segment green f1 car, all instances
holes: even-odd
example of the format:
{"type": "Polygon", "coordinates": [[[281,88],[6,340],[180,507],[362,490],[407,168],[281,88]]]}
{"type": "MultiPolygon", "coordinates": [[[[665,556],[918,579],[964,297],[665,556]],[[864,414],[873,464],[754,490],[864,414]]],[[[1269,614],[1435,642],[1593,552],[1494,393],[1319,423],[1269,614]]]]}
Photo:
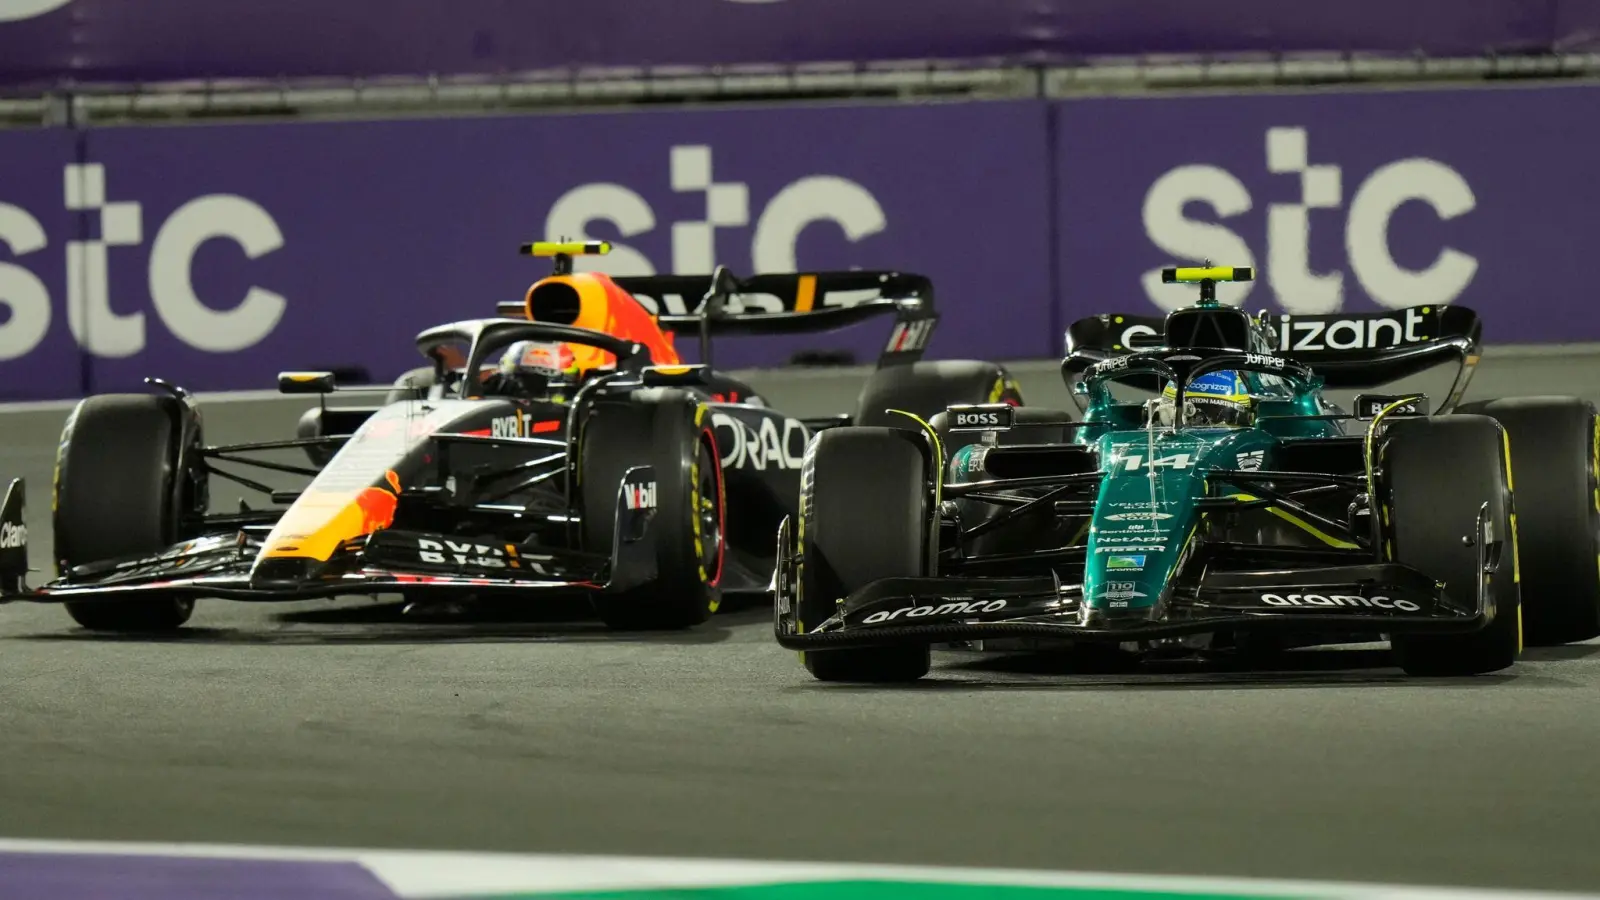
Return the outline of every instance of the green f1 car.
{"type": "Polygon", "coordinates": [[[908,681],[928,673],[932,645],[1111,643],[1144,654],[1191,654],[1387,638],[1402,669],[1413,675],[1470,675],[1507,669],[1528,642],[1565,643],[1600,635],[1600,464],[1596,409],[1584,400],[1550,396],[1459,405],[1479,356],[1481,325],[1474,311],[1453,305],[1364,315],[1256,316],[1216,303],[1216,282],[1251,278],[1251,270],[1208,265],[1164,271],[1166,282],[1199,284],[1200,303],[1160,318],[1101,314],[1072,324],[1062,371],[1082,415],[991,405],[952,407],[913,430],[846,426],[818,434],[804,458],[798,519],[780,525],[774,580],[777,639],[823,681],[908,681]],[[1329,401],[1323,390],[1371,390],[1442,364],[1459,364],[1449,396],[1432,413],[1424,394],[1359,395],[1349,412],[1329,401]],[[1153,399],[1119,400],[1117,384],[1152,391],[1153,399]]]}

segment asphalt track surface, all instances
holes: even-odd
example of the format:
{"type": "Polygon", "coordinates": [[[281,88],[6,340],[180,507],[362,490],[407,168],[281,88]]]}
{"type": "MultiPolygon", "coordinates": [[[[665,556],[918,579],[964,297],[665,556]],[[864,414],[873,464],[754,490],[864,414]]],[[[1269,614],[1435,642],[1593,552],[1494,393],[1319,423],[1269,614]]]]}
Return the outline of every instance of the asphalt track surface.
{"type": "MultiPolygon", "coordinates": [[[[1376,649],[1301,652],[1286,672],[1257,674],[1179,665],[1135,672],[1028,657],[943,659],[928,681],[906,689],[818,685],[772,640],[765,608],[733,610],[698,632],[663,636],[612,635],[559,609],[490,612],[467,624],[404,622],[393,605],[340,601],[281,606],[203,605],[180,640],[105,639],[78,632],[59,608],[0,607],[0,836],[866,861],[1596,890],[1600,885],[1595,806],[1600,799],[1600,646],[1537,650],[1508,674],[1463,680],[1409,681],[1376,649]]],[[[31,479],[35,566],[47,559],[47,484],[59,414],[39,413],[39,422],[13,422],[0,464],[31,479]]]]}

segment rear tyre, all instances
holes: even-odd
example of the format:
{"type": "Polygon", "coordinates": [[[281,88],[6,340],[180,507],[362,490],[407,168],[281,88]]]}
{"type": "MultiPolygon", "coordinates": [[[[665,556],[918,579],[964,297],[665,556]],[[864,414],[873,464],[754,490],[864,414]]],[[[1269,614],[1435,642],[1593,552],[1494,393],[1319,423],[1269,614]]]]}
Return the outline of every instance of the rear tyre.
{"type": "MultiPolygon", "coordinates": [[[[926,572],[931,511],[924,456],[913,434],[889,427],[849,427],[822,431],[813,441],[802,475],[798,539],[800,550],[797,615],[801,633],[836,614],[839,600],[869,583],[888,577],[920,576],[926,572]]],[[[800,656],[807,669],[817,680],[835,682],[912,682],[925,676],[931,667],[931,651],[928,645],[895,645],[880,647],[804,651],[800,656]]]]}
{"type": "Polygon", "coordinates": [[[1392,557],[1443,582],[1446,593],[1459,603],[1472,604],[1476,599],[1478,547],[1467,545],[1462,538],[1474,534],[1480,506],[1487,501],[1494,530],[1505,542],[1500,564],[1487,586],[1496,611],[1489,625],[1473,633],[1442,635],[1395,635],[1391,643],[1398,663],[1407,674],[1422,676],[1462,676],[1491,672],[1510,667],[1520,654],[1523,642],[1512,501],[1502,431],[1492,418],[1451,414],[1446,417],[1397,421],[1390,427],[1379,459],[1384,478],[1379,491],[1386,499],[1393,536],[1392,557]]]}
{"type": "Polygon", "coordinates": [[[1585,641],[1600,634],[1600,469],[1600,425],[1593,403],[1570,397],[1533,397],[1493,400],[1462,407],[1461,412],[1485,415],[1498,420],[1508,435],[1511,451],[1513,489],[1517,498],[1517,526],[1524,556],[1522,587],[1527,641],[1533,645],[1551,645],[1585,641]]]}
{"type": "MultiPolygon", "coordinates": [[[[69,417],[62,433],[56,476],[56,496],[53,526],[58,566],[62,574],[74,566],[120,557],[158,553],[177,541],[182,510],[176,508],[174,484],[178,478],[180,420],[188,411],[174,398],[152,395],[103,395],[83,400],[69,417]]],[[[194,601],[187,597],[145,594],[123,599],[66,602],[66,610],[80,626],[93,630],[120,632],[164,632],[179,628],[192,616],[194,601]]]]}
{"type": "Polygon", "coordinates": [[[941,360],[889,366],[875,370],[869,378],[860,395],[854,424],[865,426],[885,425],[916,430],[919,426],[907,417],[887,411],[893,409],[910,412],[927,421],[951,405],[1007,402],[1018,407],[1023,404],[1020,388],[1003,367],[991,362],[960,360],[941,360]]]}
{"type": "Polygon", "coordinates": [[[602,594],[596,599],[597,612],[608,627],[620,630],[674,630],[692,627],[708,620],[720,608],[724,541],[725,505],[721,467],[708,409],[683,390],[665,389],[638,391],[626,402],[596,404],[588,414],[581,433],[579,482],[586,547],[608,553],[613,544],[618,488],[629,467],[653,465],[657,480],[657,509],[650,526],[655,535],[658,577],[651,583],[632,590],[602,594]]]}

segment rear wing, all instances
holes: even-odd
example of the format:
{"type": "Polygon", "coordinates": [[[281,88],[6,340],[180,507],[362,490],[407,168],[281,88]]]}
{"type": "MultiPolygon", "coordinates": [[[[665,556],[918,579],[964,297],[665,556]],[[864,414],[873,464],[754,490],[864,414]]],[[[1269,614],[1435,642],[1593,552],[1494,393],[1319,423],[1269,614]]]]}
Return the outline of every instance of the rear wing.
{"type": "MultiPolygon", "coordinates": [[[[1374,388],[1452,361],[1462,366],[1444,410],[1458,402],[1480,357],[1482,325],[1478,314],[1465,306],[1413,306],[1389,312],[1305,315],[1258,313],[1256,323],[1269,329],[1273,350],[1314,370],[1329,388],[1362,390],[1374,388]]],[[[1085,318],[1071,324],[1066,335],[1066,355],[1109,357],[1165,345],[1165,317],[1106,314],[1085,318]]]]}
{"type": "MultiPolygon", "coordinates": [[[[676,334],[697,334],[701,340],[701,363],[709,363],[710,338],[720,335],[783,335],[834,331],[880,316],[892,316],[896,324],[878,362],[879,366],[914,362],[921,358],[938,319],[931,280],[919,274],[890,271],[829,271],[809,273],[762,274],[740,278],[724,267],[709,275],[613,276],[612,281],[655,311],[661,328],[676,334]]],[[[522,303],[498,303],[500,315],[525,317],[522,303]]]]}

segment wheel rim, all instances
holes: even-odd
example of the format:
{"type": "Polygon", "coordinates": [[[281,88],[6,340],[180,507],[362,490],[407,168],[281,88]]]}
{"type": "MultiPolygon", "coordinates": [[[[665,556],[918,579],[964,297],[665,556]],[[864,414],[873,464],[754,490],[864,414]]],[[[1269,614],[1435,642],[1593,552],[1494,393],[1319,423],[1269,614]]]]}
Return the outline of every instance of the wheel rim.
{"type": "Polygon", "coordinates": [[[720,462],[708,442],[702,439],[698,450],[695,469],[694,512],[700,543],[698,561],[707,583],[714,586],[720,581],[723,549],[723,500],[720,462]]]}

